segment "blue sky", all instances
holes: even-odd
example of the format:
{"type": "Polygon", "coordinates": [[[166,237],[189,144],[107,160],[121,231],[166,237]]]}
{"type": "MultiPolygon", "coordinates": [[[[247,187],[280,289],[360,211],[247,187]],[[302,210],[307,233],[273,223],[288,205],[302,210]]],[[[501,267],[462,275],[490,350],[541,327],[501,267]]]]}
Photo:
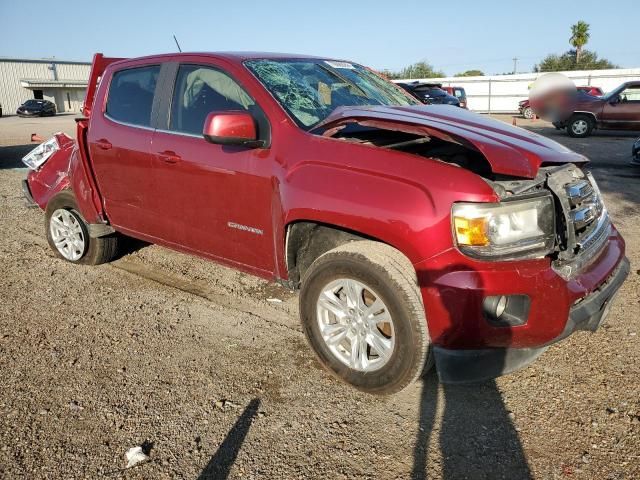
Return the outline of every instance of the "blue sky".
{"type": "Polygon", "coordinates": [[[176,34],[184,51],[246,50],[261,51],[279,51],[345,58],[379,69],[397,69],[420,60],[426,60],[449,75],[477,67],[489,74],[507,72],[513,69],[513,56],[519,57],[518,71],[530,71],[533,65],[548,53],[561,53],[569,48],[570,25],[581,19],[591,24],[591,39],[587,47],[623,67],[640,67],[640,42],[634,41],[640,15],[640,3],[636,0],[627,0],[611,2],[546,0],[524,2],[516,1],[385,1],[329,0],[309,2],[299,1],[262,1],[240,0],[231,1],[171,0],[142,1],[0,0],[0,16],[3,26],[0,56],[37,58],[54,56],[61,59],[89,60],[94,52],[126,57],[175,51],[172,34],[176,34]]]}

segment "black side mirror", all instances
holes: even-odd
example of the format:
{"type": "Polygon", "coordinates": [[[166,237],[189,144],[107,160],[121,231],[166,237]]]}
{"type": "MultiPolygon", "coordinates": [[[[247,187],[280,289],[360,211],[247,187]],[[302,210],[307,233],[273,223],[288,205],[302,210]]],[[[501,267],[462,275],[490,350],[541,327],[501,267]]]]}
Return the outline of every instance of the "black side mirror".
{"type": "Polygon", "coordinates": [[[620,95],[616,95],[608,102],[612,105],[613,105],[617,104],[621,102],[621,98],[620,95]]]}

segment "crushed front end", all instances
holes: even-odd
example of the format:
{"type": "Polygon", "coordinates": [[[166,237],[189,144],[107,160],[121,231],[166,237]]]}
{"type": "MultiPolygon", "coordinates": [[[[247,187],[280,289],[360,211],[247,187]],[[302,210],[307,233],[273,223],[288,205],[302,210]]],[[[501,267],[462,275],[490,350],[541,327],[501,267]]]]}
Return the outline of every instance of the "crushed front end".
{"type": "Polygon", "coordinates": [[[532,255],[516,254],[493,259],[474,257],[460,245],[417,266],[432,337],[437,368],[442,381],[452,383],[485,380],[516,370],[527,365],[545,351],[548,346],[579,330],[595,331],[605,319],[615,295],[629,273],[629,263],[625,256],[624,241],[611,222],[597,185],[591,174],[572,164],[541,168],[534,179],[504,179],[488,180],[500,198],[500,206],[524,200],[546,202],[554,209],[546,215],[553,223],[549,238],[542,236],[538,246],[543,250],[532,250],[532,255]]]}

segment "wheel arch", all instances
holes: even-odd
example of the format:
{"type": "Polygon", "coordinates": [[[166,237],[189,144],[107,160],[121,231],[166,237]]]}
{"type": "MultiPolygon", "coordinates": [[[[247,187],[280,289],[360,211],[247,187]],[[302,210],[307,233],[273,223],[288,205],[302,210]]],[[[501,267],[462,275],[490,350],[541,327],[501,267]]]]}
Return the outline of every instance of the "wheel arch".
{"type": "Polygon", "coordinates": [[[410,256],[405,253],[401,247],[386,239],[360,231],[350,229],[341,225],[309,219],[295,219],[285,225],[285,262],[290,285],[295,288],[299,286],[301,278],[315,259],[330,250],[349,242],[363,240],[375,241],[389,246],[396,249],[411,261],[410,256]]]}
{"type": "Polygon", "coordinates": [[[577,115],[583,115],[590,116],[593,120],[594,124],[593,127],[596,128],[598,123],[597,115],[593,112],[587,111],[574,111],[569,119],[570,120],[577,115]]]}

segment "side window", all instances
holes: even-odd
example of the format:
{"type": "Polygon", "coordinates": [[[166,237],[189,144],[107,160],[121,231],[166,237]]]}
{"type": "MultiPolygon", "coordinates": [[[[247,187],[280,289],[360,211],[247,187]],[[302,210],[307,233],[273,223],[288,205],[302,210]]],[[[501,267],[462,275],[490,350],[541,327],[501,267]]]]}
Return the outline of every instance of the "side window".
{"type": "Polygon", "coordinates": [[[255,101],[233,79],[226,74],[214,68],[195,65],[181,65],[178,71],[172,103],[170,121],[170,130],[186,133],[201,135],[206,117],[210,112],[220,112],[238,110],[254,110],[255,101]]]}
{"type": "Polygon", "coordinates": [[[629,102],[640,103],[640,86],[635,86],[627,88],[622,92],[621,91],[620,97],[622,102],[629,102]]]}
{"type": "Polygon", "coordinates": [[[151,126],[151,114],[155,89],[161,66],[152,66],[128,69],[115,72],[111,81],[107,103],[106,112],[112,119],[140,126],[151,126]]]}

